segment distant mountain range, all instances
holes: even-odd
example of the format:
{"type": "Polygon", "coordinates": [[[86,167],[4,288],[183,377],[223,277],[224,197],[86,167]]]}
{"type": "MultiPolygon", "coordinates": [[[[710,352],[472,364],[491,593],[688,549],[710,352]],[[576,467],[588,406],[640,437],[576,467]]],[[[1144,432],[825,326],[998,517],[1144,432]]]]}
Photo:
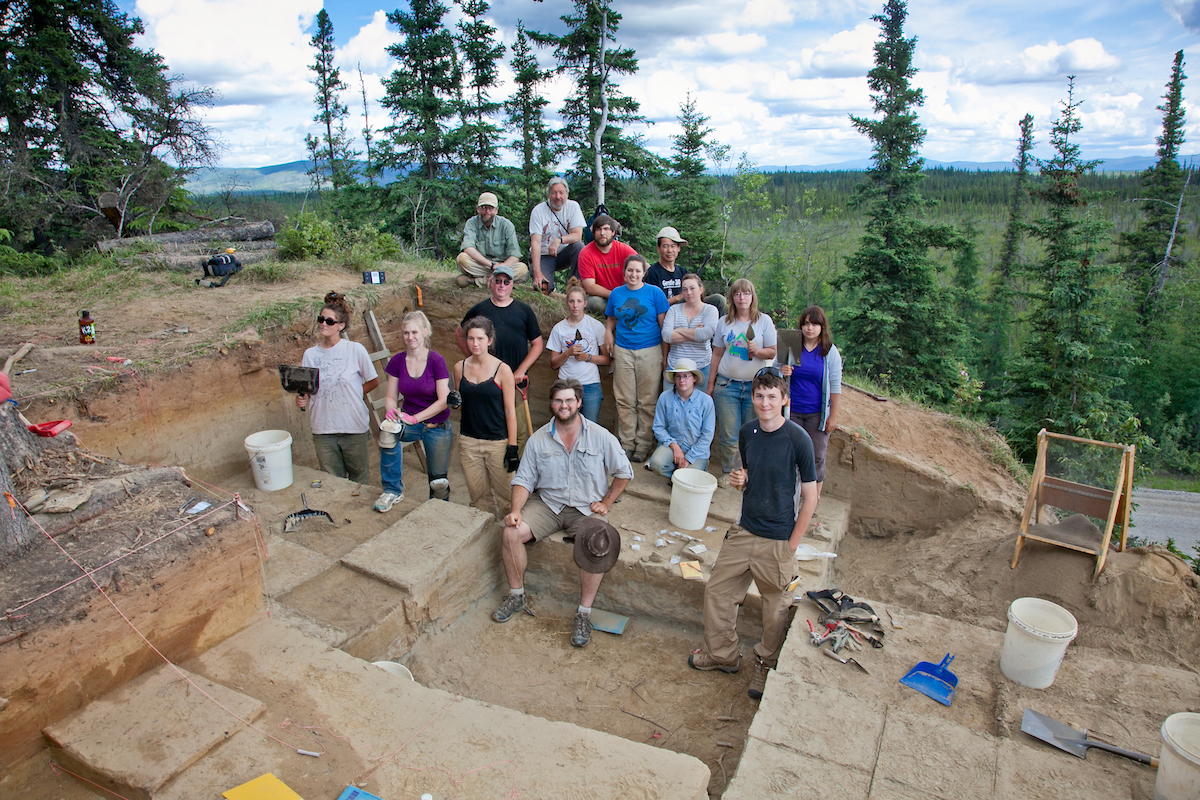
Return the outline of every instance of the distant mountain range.
{"type": "MultiPolygon", "coordinates": [[[[210,195],[224,192],[243,193],[303,192],[311,188],[308,173],[312,162],[305,160],[257,168],[206,168],[198,170],[187,183],[187,189],[196,195],[210,195]]],[[[805,172],[862,171],[870,168],[871,160],[864,158],[823,165],[760,165],[759,170],[765,172],[805,172]]],[[[930,168],[950,168],[967,171],[1000,171],[1014,169],[1010,161],[984,162],[926,160],[926,166],[930,168]]],[[[1152,167],[1156,160],[1153,156],[1104,159],[1098,170],[1102,172],[1138,172],[1152,167]]],[[[401,172],[389,169],[380,179],[383,184],[391,182],[401,172]]],[[[1189,155],[1180,160],[1186,163],[1200,162],[1200,155],[1189,155]]]]}

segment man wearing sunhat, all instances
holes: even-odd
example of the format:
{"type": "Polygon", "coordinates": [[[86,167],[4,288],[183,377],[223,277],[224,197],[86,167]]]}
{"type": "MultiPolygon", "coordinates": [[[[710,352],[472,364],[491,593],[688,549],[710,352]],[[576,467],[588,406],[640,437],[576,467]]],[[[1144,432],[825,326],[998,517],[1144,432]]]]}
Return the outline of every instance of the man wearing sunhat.
{"type": "Polygon", "coordinates": [[[535,543],[561,530],[574,537],[574,557],[580,568],[581,600],[572,624],[571,644],[581,648],[589,643],[591,608],[604,575],[616,562],[620,549],[620,535],[604,518],[633,476],[630,462],[613,433],[581,416],[582,386],[576,379],[558,379],[550,389],[551,421],[531,435],[512,483],[511,512],[503,518],[502,555],[510,592],[492,616],[496,622],[506,622],[520,610],[532,615],[522,582],[527,564],[526,544],[535,543]]]}
{"type": "Polygon", "coordinates": [[[510,267],[515,280],[523,280],[529,272],[527,266],[520,261],[521,253],[514,225],[511,221],[498,215],[498,201],[496,195],[490,192],[485,192],[479,195],[476,208],[477,214],[465,222],[461,251],[456,260],[457,265],[462,273],[456,281],[461,288],[473,285],[482,287],[487,285],[488,280],[496,266],[503,265],[510,267]]]}
{"type": "MultiPolygon", "coordinates": [[[[649,268],[644,279],[645,283],[657,286],[666,294],[669,304],[674,305],[684,301],[682,294],[682,280],[686,274],[687,270],[677,265],[677,260],[683,246],[688,244],[687,240],[683,239],[675,227],[665,226],[657,233],[656,240],[659,260],[649,268]]],[[[717,308],[720,315],[724,316],[726,309],[725,298],[718,292],[704,298],[704,302],[717,308]]]]}
{"type": "Polygon", "coordinates": [[[706,470],[715,428],[715,410],[712,397],[696,388],[705,377],[694,361],[687,358],[680,358],[672,369],[666,371],[666,380],[671,384],[660,396],[656,405],[653,428],[658,445],[646,464],[646,468],[668,478],[678,469],[686,468],[706,470]]]}

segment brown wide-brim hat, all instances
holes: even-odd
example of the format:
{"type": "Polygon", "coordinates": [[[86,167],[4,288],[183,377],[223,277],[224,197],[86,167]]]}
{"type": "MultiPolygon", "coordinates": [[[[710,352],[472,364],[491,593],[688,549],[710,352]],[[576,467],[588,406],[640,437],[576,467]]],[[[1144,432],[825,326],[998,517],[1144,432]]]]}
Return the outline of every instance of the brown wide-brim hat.
{"type": "Polygon", "coordinates": [[[609,523],[596,517],[588,517],[578,525],[574,538],[574,560],[583,571],[596,574],[606,573],[616,564],[621,548],[621,540],[618,531],[609,523]]]}

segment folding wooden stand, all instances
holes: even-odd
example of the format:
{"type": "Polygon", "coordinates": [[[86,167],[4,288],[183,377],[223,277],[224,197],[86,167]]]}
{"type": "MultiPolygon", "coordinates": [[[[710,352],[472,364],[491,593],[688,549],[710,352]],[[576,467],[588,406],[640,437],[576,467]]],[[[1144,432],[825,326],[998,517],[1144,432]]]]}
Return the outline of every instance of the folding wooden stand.
{"type": "Polygon", "coordinates": [[[1104,568],[1109,542],[1115,525],[1120,524],[1119,552],[1126,549],[1136,446],[1117,444],[1053,433],[1043,429],[1039,432],[1036,462],[1017,538],[1012,568],[1016,567],[1026,539],[1043,542],[1097,556],[1092,582],[1104,568]],[[1111,490],[1048,476],[1046,472],[1047,444],[1050,438],[1088,445],[1122,450],[1116,479],[1111,490]],[[1103,531],[1088,520],[1080,517],[1069,517],[1056,525],[1041,524],[1041,510],[1046,505],[1106,521],[1103,531]]]}

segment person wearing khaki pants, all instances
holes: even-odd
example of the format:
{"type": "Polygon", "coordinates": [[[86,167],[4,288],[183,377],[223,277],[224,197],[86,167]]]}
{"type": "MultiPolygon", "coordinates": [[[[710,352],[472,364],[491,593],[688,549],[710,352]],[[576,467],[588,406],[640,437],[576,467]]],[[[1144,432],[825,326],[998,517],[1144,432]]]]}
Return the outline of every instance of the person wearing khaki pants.
{"type": "Polygon", "coordinates": [[[508,445],[507,440],[487,441],[460,435],[460,456],[472,506],[484,511],[491,511],[499,520],[506,514],[509,499],[508,493],[502,490],[511,482],[505,466],[505,455],[508,445]]]}
{"type": "Polygon", "coordinates": [[[747,692],[752,699],[761,699],[768,671],[776,665],[787,627],[787,610],[792,598],[784,591],[794,573],[794,555],[812,517],[818,498],[812,442],[805,430],[784,416],[790,388],[777,366],[762,367],[750,384],[756,419],[746,423],[739,431],[738,445],[744,467],[731,471],[729,485],[744,490],[739,521],[726,535],[705,590],[705,646],[690,656],[687,663],[695,669],[736,673],[740,667],[740,652],[736,624],[739,607],[753,578],[762,597],[763,638],[754,648],[754,671],[747,692]],[[798,511],[795,502],[797,482],[800,486],[801,503],[798,511]]]}
{"type": "Polygon", "coordinates": [[[617,408],[619,441],[632,462],[643,462],[649,457],[655,445],[652,427],[666,350],[661,337],[662,322],[668,307],[666,297],[660,288],[645,284],[643,280],[647,267],[646,259],[635,253],[627,257],[624,265],[625,283],[613,289],[607,299],[606,348],[614,358],[613,390],[617,408]]]}

